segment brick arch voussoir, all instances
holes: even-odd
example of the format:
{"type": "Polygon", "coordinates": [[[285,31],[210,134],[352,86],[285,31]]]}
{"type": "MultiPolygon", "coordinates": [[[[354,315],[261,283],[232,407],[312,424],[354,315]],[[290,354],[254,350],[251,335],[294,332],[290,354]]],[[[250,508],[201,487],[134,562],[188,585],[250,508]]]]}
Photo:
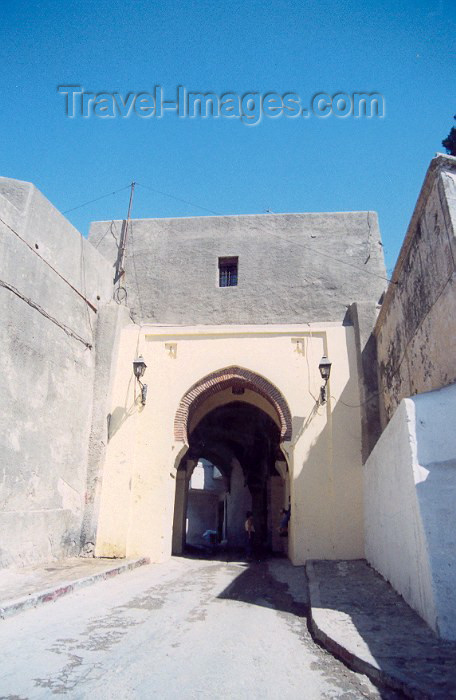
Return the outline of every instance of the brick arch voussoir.
{"type": "Polygon", "coordinates": [[[194,384],[183,396],[175,415],[174,426],[174,436],[176,441],[181,441],[188,444],[188,435],[187,428],[191,414],[205,401],[211,396],[235,384],[254,391],[264,397],[275,409],[279,417],[281,426],[281,441],[290,441],[292,434],[292,422],[291,413],[287,403],[280,390],[265,378],[251,371],[241,367],[233,366],[212,372],[194,384]]]}

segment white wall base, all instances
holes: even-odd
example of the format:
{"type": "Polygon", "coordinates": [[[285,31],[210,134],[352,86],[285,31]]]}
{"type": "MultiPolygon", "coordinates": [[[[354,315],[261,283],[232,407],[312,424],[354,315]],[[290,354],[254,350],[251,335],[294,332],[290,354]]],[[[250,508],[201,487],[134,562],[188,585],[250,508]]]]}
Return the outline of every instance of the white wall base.
{"type": "Polygon", "coordinates": [[[425,620],[438,635],[446,639],[456,639],[456,434],[453,418],[456,414],[456,384],[443,389],[415,396],[402,401],[366,463],[364,481],[366,557],[373,567],[378,570],[425,620]]]}

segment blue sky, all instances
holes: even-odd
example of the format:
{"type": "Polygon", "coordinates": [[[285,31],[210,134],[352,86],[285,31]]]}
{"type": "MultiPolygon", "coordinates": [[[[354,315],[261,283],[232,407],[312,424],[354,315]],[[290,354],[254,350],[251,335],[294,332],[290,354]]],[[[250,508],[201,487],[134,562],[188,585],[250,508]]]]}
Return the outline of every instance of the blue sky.
{"type": "MultiPolygon", "coordinates": [[[[356,0],[243,2],[226,0],[180,1],[51,0],[19,2],[11,0],[2,6],[0,75],[2,88],[0,174],[33,182],[62,211],[128,185],[132,180],[224,215],[275,212],[373,210],[379,213],[388,269],[393,267],[428,164],[452,126],[456,105],[456,4],[453,0],[376,2],[356,0]],[[161,84],[167,99],[174,99],[178,84],[192,91],[221,93],[297,93],[306,107],[315,93],[380,92],[386,101],[385,118],[264,118],[254,127],[235,119],[180,119],[170,111],[162,118],[67,118],[58,85],[79,84],[89,92],[151,92],[161,84]]],[[[201,216],[205,211],[141,187],[136,188],[133,217],[201,216]]],[[[85,236],[91,220],[125,217],[129,190],[68,213],[68,217],[85,236]]]]}

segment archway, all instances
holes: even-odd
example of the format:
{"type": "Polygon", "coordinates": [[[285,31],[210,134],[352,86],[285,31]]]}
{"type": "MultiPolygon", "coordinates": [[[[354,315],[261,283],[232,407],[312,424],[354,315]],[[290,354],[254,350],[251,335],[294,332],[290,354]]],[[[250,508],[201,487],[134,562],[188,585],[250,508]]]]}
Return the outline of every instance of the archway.
{"type": "Polygon", "coordinates": [[[178,465],[173,533],[173,553],[180,554],[186,547],[210,550],[216,547],[238,551],[244,544],[244,523],[246,510],[253,510],[258,550],[264,551],[284,551],[284,541],[279,539],[277,532],[280,508],[288,503],[288,480],[286,461],[280,446],[285,436],[291,438],[291,416],[285,400],[275,386],[273,396],[266,389],[273,386],[261,377],[240,368],[229,368],[204,379],[188,391],[181,402],[175,423],[175,431],[186,436],[188,448],[178,465]],[[200,484],[196,484],[197,473],[200,477],[200,484]],[[182,410],[185,405],[185,418],[182,410]]]}
{"type": "Polygon", "coordinates": [[[279,390],[270,381],[254,372],[238,366],[231,366],[211,373],[194,384],[183,396],[175,415],[174,428],[175,440],[188,443],[188,425],[192,416],[199,406],[213,395],[227,388],[241,396],[246,390],[252,391],[263,398],[272,406],[278,417],[280,428],[280,437],[282,441],[291,440],[292,428],[291,412],[285,399],[279,390]]]}

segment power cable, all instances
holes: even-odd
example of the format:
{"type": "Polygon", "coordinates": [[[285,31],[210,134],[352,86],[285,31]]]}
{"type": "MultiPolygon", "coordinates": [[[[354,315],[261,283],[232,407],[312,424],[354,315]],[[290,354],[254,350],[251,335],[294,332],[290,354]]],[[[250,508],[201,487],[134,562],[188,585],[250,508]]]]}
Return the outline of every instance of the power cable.
{"type": "Polygon", "coordinates": [[[61,212],[62,214],[66,214],[81,208],[98,201],[116,194],[130,188],[130,184],[113,192],[106,194],[94,199],[88,201],[75,207],[69,209],[61,212]]]}
{"type": "Polygon", "coordinates": [[[347,407],[352,408],[359,408],[365,405],[375,398],[379,396],[387,390],[383,387],[382,389],[371,394],[362,402],[358,404],[349,404],[331,395],[330,398],[334,399],[337,402],[342,404],[347,407]]]}
{"type": "Polygon", "coordinates": [[[16,287],[0,279],[0,286],[6,289],[16,295],[20,299],[36,310],[42,315],[60,328],[69,336],[79,341],[88,349],[92,349],[92,344],[87,341],[80,335],[51,315],[36,302],[22,294],[16,287]]]}
{"type": "Polygon", "coordinates": [[[214,215],[221,216],[221,214],[208,208],[199,205],[192,202],[170,194],[156,189],[138,182],[136,184],[145,189],[149,190],[153,192],[170,198],[180,202],[208,212],[214,215]]]}
{"type": "MultiPolygon", "coordinates": [[[[341,259],[332,257],[326,253],[316,250],[305,244],[294,241],[282,236],[269,232],[269,234],[277,238],[310,250],[335,262],[344,264],[364,273],[384,280],[393,284],[398,284],[398,283],[389,278],[374,272],[367,270],[360,266],[348,262],[341,259]]],[[[218,216],[222,216],[221,214],[212,210],[175,196],[150,187],[138,182],[136,184],[143,188],[147,189],[153,192],[163,195],[206,211],[218,216]]],[[[369,212],[367,212],[368,216],[368,244],[370,248],[371,228],[369,217],[369,212]]],[[[370,257],[370,251],[368,253],[366,264],[370,257]]]]}
{"type": "MultiPolygon", "coordinates": [[[[270,235],[274,237],[300,247],[311,250],[316,254],[338,263],[345,265],[369,275],[382,279],[392,284],[397,284],[399,283],[386,276],[367,270],[360,266],[332,256],[321,251],[316,250],[305,244],[291,240],[283,236],[269,232],[270,235]]],[[[142,183],[136,182],[135,184],[156,194],[159,194],[217,216],[223,216],[218,212],[203,206],[149,186],[142,183]]],[[[114,195],[131,187],[131,184],[113,192],[94,199],[62,212],[62,214],[66,214],[110,196],[114,195]]],[[[369,212],[367,212],[368,216],[368,234],[367,245],[370,249],[371,241],[371,227],[369,217],[369,212]]],[[[369,249],[366,260],[366,264],[370,257],[370,251],[369,249]]]]}
{"type": "Polygon", "coordinates": [[[100,239],[97,242],[94,246],[97,249],[108,233],[111,232],[111,234],[115,241],[117,247],[119,247],[119,241],[112,229],[112,227],[116,228],[116,224],[114,220],[112,220],[109,225],[107,229],[100,239]]]}
{"type": "Polygon", "coordinates": [[[2,223],[23,243],[45,264],[63,281],[79,296],[80,296],[87,305],[97,314],[97,308],[77,289],[64,277],[44,258],[14,229],[8,224],[0,217],[0,222],[2,223]]]}

